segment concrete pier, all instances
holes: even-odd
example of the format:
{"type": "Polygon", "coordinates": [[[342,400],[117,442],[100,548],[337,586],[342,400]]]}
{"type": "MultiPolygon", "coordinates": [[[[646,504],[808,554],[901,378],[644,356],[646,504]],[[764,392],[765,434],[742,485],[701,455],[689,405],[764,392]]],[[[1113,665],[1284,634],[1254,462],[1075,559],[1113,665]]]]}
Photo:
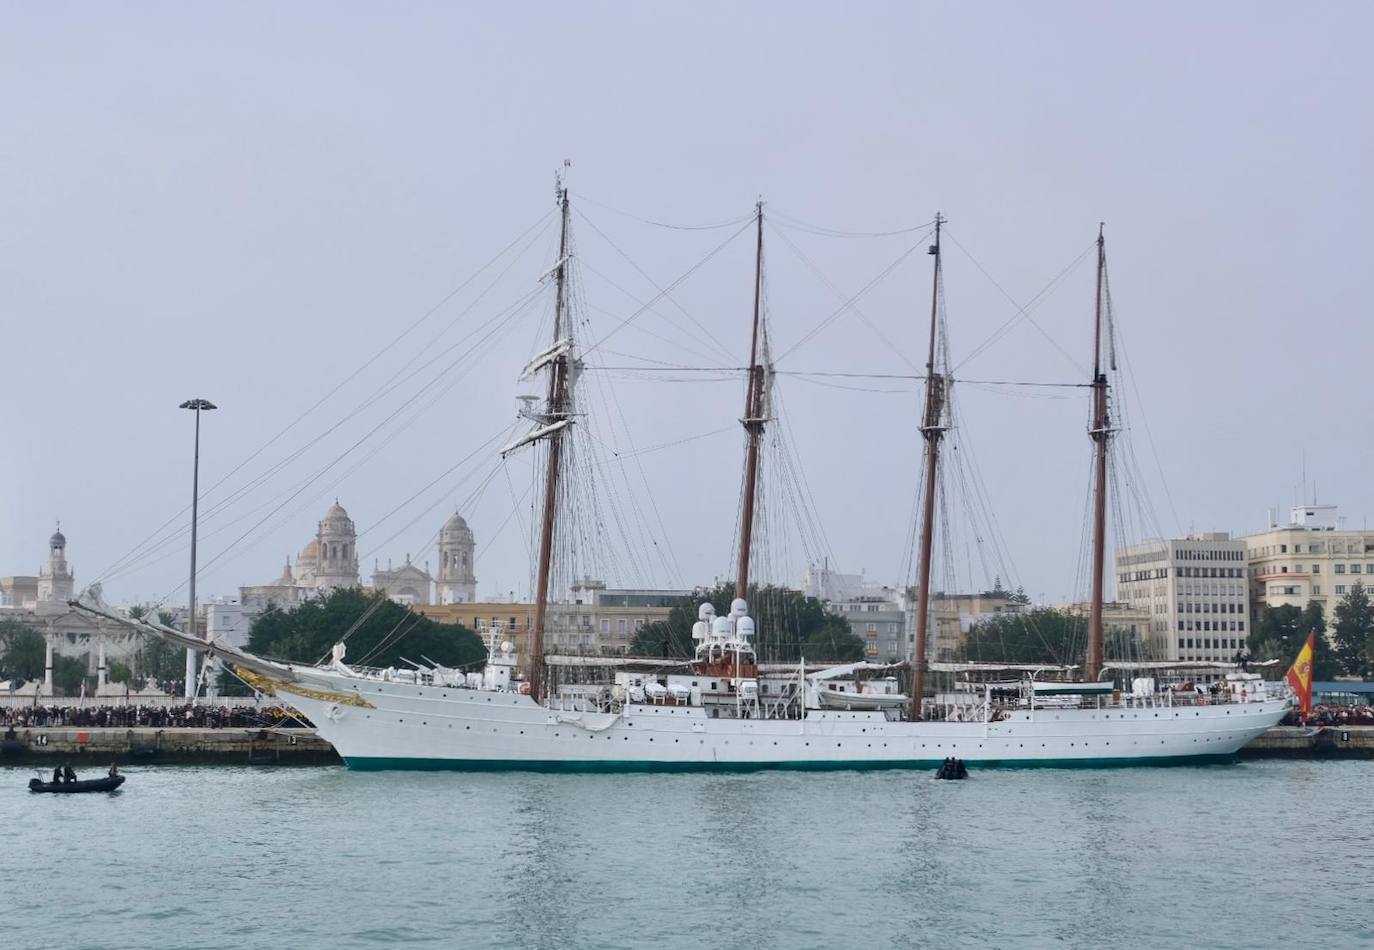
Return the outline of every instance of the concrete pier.
{"type": "Polygon", "coordinates": [[[0,764],[36,764],[52,766],[56,760],[70,761],[75,769],[106,767],[113,761],[121,764],[190,763],[312,765],[340,764],[341,760],[330,744],[318,737],[313,729],[195,728],[138,728],[34,727],[16,728],[14,738],[0,740],[0,764]]]}
{"type": "Polygon", "coordinates": [[[1374,726],[1295,727],[1291,726],[1276,726],[1244,748],[1240,754],[1247,758],[1374,758],[1374,726]]]}

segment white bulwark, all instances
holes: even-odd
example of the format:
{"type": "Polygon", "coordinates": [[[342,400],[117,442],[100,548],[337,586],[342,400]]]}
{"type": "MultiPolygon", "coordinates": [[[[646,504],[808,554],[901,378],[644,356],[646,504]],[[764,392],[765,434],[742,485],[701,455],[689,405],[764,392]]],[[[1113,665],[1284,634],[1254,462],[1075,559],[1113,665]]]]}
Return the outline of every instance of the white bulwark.
{"type": "Polygon", "coordinates": [[[1148,613],[1149,625],[1145,635],[1155,659],[1229,661],[1246,646],[1251,628],[1246,575],[1246,539],[1232,539],[1227,532],[1194,533],[1180,539],[1160,540],[1124,547],[1116,553],[1119,599],[1148,613]]]}

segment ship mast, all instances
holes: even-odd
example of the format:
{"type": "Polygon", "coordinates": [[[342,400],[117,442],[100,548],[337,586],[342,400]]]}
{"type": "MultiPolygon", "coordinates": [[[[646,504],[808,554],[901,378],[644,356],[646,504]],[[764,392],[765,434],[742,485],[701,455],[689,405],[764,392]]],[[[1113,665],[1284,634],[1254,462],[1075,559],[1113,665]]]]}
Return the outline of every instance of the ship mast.
{"type": "Polygon", "coordinates": [[[766,377],[765,368],[759,364],[762,270],[763,252],[763,201],[756,203],[757,234],[756,245],[756,263],[751,348],[744,417],[741,421],[747,434],[744,483],[735,594],[736,598],[747,598],[760,442],[764,429],[766,407],[764,397],[766,377]]]}
{"type": "Polygon", "coordinates": [[[1097,681],[1103,662],[1103,617],[1107,447],[1111,432],[1108,409],[1108,381],[1102,365],[1103,293],[1105,269],[1105,250],[1103,227],[1099,226],[1094,333],[1094,363],[1092,387],[1092,421],[1089,433],[1095,447],[1095,467],[1093,569],[1085,681],[1097,681]]]}
{"type": "Polygon", "coordinates": [[[916,631],[912,659],[913,684],[910,708],[910,719],[921,720],[925,681],[928,632],[930,580],[938,465],[941,438],[945,430],[941,423],[947,394],[948,379],[936,371],[938,308],[941,280],[940,234],[943,218],[938,212],[935,221],[934,242],[927,252],[934,257],[924,415],[920,432],[925,442],[925,478],[921,528],[921,539],[917,599],[916,631]]]}
{"type": "MultiPolygon", "coordinates": [[[[559,482],[564,426],[547,432],[548,446],[535,608],[532,630],[529,678],[531,695],[538,703],[544,699],[544,638],[559,482]]],[[[550,364],[547,405],[543,424],[551,427],[570,418],[568,411],[570,347],[564,345],[563,336],[566,319],[569,207],[568,190],[560,179],[558,193],[561,216],[559,255],[556,271],[556,294],[553,327],[553,344],[556,355],[550,364]]]]}

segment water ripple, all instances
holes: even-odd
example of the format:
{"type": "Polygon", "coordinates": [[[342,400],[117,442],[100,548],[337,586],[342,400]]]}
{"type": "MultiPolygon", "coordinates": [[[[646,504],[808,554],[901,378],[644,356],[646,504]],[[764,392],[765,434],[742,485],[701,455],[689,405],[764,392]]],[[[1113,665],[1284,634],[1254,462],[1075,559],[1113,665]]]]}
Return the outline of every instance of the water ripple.
{"type": "Polygon", "coordinates": [[[583,776],[348,773],[341,769],[153,768],[133,770],[122,796],[31,796],[25,770],[0,770],[0,878],[8,884],[4,920],[8,947],[365,948],[406,944],[548,950],[627,946],[735,948],[796,947],[1178,946],[1249,947],[1261,942],[1340,947],[1374,944],[1374,802],[1367,794],[1374,762],[1262,762],[1222,768],[976,772],[968,782],[947,783],[904,772],[583,776]]]}

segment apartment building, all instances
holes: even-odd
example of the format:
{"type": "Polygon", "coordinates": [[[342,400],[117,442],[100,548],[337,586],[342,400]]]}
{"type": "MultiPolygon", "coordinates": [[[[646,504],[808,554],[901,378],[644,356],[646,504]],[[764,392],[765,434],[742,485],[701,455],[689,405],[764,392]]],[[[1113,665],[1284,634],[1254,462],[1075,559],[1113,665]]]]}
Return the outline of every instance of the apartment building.
{"type": "Polygon", "coordinates": [[[1374,531],[1344,529],[1336,505],[1314,505],[1291,508],[1289,523],[1249,535],[1244,539],[1247,551],[1252,609],[1257,612],[1264,607],[1291,605],[1303,608],[1310,600],[1321,604],[1329,615],[1336,604],[1357,582],[1369,587],[1374,578],[1374,531]]]}
{"type": "Polygon", "coordinates": [[[1192,533],[1183,538],[1147,542],[1118,549],[1116,563],[1119,600],[1143,611],[1148,618],[1144,636],[1154,657],[1171,660],[1229,661],[1247,644],[1251,627],[1251,615],[1247,585],[1247,539],[1232,539],[1227,532],[1192,533]]]}

